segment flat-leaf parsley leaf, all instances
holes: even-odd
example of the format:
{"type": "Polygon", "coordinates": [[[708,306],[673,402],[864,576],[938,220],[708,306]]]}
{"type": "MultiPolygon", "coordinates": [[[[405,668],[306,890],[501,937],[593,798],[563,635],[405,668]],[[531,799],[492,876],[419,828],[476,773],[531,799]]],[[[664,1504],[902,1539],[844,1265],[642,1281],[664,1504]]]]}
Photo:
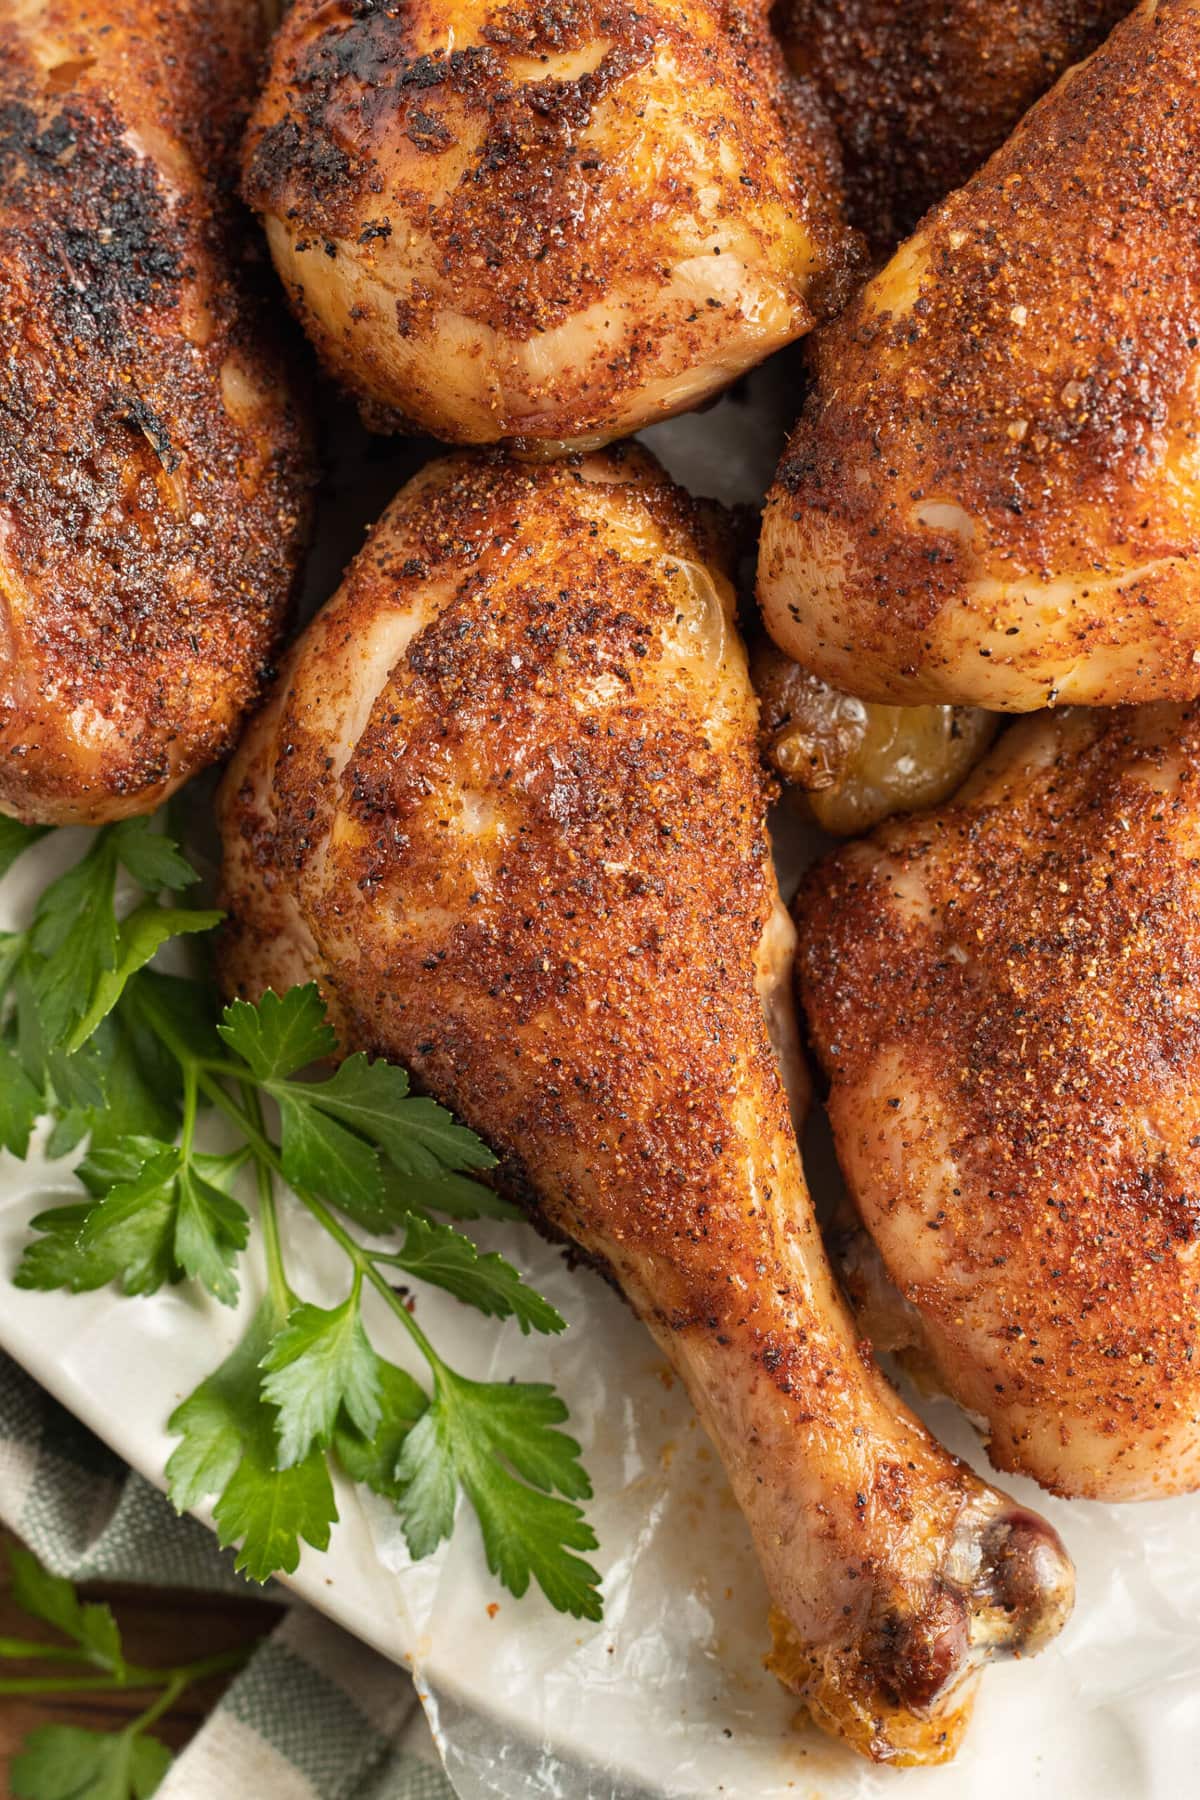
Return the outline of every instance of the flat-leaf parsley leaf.
{"type": "MultiPolygon", "coordinates": [[[[579,1504],[591,1494],[561,1399],[545,1384],[475,1383],[451,1368],[434,1348],[396,1275],[435,1286],[491,1317],[513,1319],[522,1331],[561,1332],[564,1320],[509,1261],[435,1218],[512,1217],[514,1209],[477,1177],[496,1165],[489,1147],[432,1099],[412,1093],[405,1070],[357,1052],[331,1067],[339,1049],[315,984],[219,1008],[211,986],[149,967],[161,944],[211,931],[220,914],[161,903],[195,879],[177,844],[148,820],[104,827],[76,862],[43,889],[26,930],[0,936],[0,1145],[24,1155],[37,1114],[49,1112],[56,1155],[91,1137],[78,1171],[82,1198],[38,1214],[15,1279],[22,1287],[87,1291],[113,1282],[131,1296],[189,1280],[226,1306],[239,1299],[239,1264],[254,1224],[237,1184],[253,1173],[268,1290],[236,1347],[173,1413],[168,1427],[179,1440],[166,1466],[170,1496],[180,1510],[210,1503],[221,1544],[238,1546],[237,1565],[254,1581],[297,1568],[302,1543],[325,1549],[336,1517],[333,1467],[396,1506],[413,1556],[427,1555],[452,1531],[461,1496],[475,1512],[489,1569],[518,1596],[535,1581],[555,1607],[586,1619],[600,1618],[599,1575],[581,1555],[597,1545],[579,1504]],[[296,1294],[290,1281],[276,1184],[280,1177],[328,1237],[346,1277],[341,1299],[328,1306],[296,1294]],[[383,1324],[424,1364],[426,1385],[375,1345],[383,1324]],[[228,1156],[199,1147],[204,1114],[216,1114],[237,1139],[228,1156]]],[[[54,1752],[85,1781],[136,1784],[154,1751],[95,1751],[82,1741],[54,1752]]],[[[0,823],[0,872],[40,835],[0,823]]]]}

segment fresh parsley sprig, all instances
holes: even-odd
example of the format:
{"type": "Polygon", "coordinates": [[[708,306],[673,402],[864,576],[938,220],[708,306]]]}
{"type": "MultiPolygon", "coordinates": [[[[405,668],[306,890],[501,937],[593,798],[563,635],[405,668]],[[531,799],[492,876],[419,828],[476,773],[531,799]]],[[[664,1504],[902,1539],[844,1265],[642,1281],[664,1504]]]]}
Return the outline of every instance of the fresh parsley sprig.
{"type": "MultiPolygon", "coordinates": [[[[221,920],[218,912],[159,904],[161,890],[177,892],[196,883],[195,873],[169,837],[153,829],[150,820],[133,818],[95,833],[83,856],[41,892],[27,929],[0,935],[0,1003],[8,996],[0,1037],[0,1145],[23,1158],[37,1117],[49,1110],[56,1119],[48,1150],[64,1155],[91,1132],[93,1145],[142,1129],[170,1136],[179,1118],[178,1096],[155,1055],[154,1046],[134,1041],[127,1018],[113,1016],[126,985],[169,938],[211,930],[221,920]],[[124,913],[118,912],[117,891],[121,876],[143,890],[142,897],[124,913]]],[[[0,876],[46,832],[0,819],[0,876]]]]}
{"type": "MultiPolygon", "coordinates": [[[[189,1279],[224,1304],[235,1304],[252,1217],[234,1191],[244,1164],[254,1170],[268,1290],[239,1346],[175,1411],[168,1428],[181,1439],[166,1467],[169,1492],[180,1510],[210,1501],[221,1543],[238,1545],[237,1565],[256,1581],[297,1568],[301,1541],[323,1550],[337,1517],[332,1477],[335,1465],[395,1506],[413,1557],[427,1556],[452,1532],[460,1494],[476,1513],[490,1570],[517,1596],[534,1580],[557,1609],[588,1619],[600,1618],[599,1576],[581,1555],[597,1545],[579,1504],[592,1494],[561,1400],[548,1384],[471,1381],[441,1358],[396,1283],[398,1274],[439,1287],[489,1316],[515,1319],[523,1332],[561,1332],[565,1321],[502,1255],[482,1253],[447,1218],[512,1217],[515,1210],[476,1178],[495,1163],[485,1145],[432,1099],[412,1094],[404,1069],[356,1053],[328,1071],[337,1044],[315,985],[220,1008],[210,987],[147,966],[169,937],[212,930],[220,915],[162,903],[195,879],[175,843],[142,820],[99,831],[82,857],[42,893],[28,930],[0,940],[0,995],[10,995],[0,1042],[0,1142],[24,1156],[36,1117],[52,1113],[51,1147],[61,1152],[91,1136],[77,1172],[85,1197],[39,1214],[15,1279],[22,1288],[86,1290],[113,1283],[132,1296],[189,1279]],[[343,1300],[328,1309],[299,1297],[288,1276],[275,1184],[282,1179],[342,1255],[348,1285],[343,1300]],[[362,1312],[372,1290],[427,1367],[428,1387],[378,1351],[362,1312]],[[240,1143],[222,1157],[198,1149],[197,1124],[205,1107],[225,1116],[240,1143]],[[122,915],[116,898],[122,874],[143,891],[122,915]]],[[[0,823],[0,871],[39,834],[0,823]]]]}
{"type": "Polygon", "coordinates": [[[43,1725],[30,1733],[11,1763],[10,1786],[15,1800],[149,1800],[173,1762],[170,1750],[150,1729],[191,1685],[210,1676],[233,1672],[245,1662],[250,1650],[240,1648],[174,1667],[156,1669],[127,1660],[117,1622],[108,1605],[81,1602],[71,1582],[48,1572],[29,1551],[15,1545],[9,1549],[12,1599],[25,1614],[55,1628],[63,1643],[0,1637],[0,1662],[42,1663],[37,1674],[0,1675],[0,1697],[44,1695],[69,1696],[126,1690],[156,1695],[144,1711],[118,1732],[106,1733],[63,1724],[43,1725]]]}

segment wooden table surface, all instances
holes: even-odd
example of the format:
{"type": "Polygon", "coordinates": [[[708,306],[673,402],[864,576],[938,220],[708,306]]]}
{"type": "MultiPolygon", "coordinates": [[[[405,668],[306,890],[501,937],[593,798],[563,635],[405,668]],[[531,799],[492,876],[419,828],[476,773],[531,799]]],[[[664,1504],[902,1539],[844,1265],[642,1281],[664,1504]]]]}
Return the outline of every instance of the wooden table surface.
{"type": "MultiPolygon", "coordinates": [[[[107,1601],[113,1608],[131,1662],[168,1666],[255,1642],[272,1629],[283,1609],[250,1593],[238,1597],[103,1583],[88,1584],[79,1590],[88,1598],[107,1601]]],[[[40,1724],[58,1722],[98,1729],[117,1729],[146,1708],[150,1695],[130,1692],[40,1698],[5,1698],[0,1701],[0,1794],[9,1794],[8,1772],[10,1761],[27,1733],[40,1724]]],[[[176,1750],[186,1743],[212,1708],[230,1677],[224,1677],[188,1688],[176,1706],[155,1725],[155,1733],[176,1750]]],[[[40,1641],[63,1641],[51,1630],[16,1609],[10,1597],[6,1547],[12,1538],[0,1530],[0,1635],[40,1641]]],[[[4,1663],[5,1675],[40,1674],[47,1665],[4,1663]]]]}

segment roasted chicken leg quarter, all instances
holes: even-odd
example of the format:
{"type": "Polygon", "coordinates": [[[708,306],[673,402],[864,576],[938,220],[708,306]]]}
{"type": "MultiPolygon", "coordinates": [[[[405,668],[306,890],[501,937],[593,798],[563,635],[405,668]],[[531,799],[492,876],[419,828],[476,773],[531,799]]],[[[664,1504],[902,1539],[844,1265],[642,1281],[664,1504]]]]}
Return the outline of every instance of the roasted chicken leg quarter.
{"type": "Polygon", "coordinates": [[[248,261],[250,236],[236,200],[236,155],[264,30],[261,6],[246,0],[11,0],[0,9],[0,810],[31,821],[92,823],[154,808],[180,782],[229,748],[242,712],[257,697],[276,643],[301,553],[308,484],[306,437],[289,395],[277,328],[267,323],[248,261]]]}
{"type": "Polygon", "coordinates": [[[809,328],[832,304],[854,240],[841,222],[835,138],[811,93],[789,75],[759,7],[730,0],[646,0],[646,4],[500,0],[296,0],[282,27],[246,147],[245,195],[264,218],[273,254],[296,310],[327,366],[363,401],[366,420],[388,430],[405,421],[455,443],[517,442],[531,453],[601,443],[699,403],[809,328]]]}
{"type": "Polygon", "coordinates": [[[815,1044],[831,1081],[829,1110],[848,1187],[893,1284],[892,1316],[924,1366],[988,1426],[992,1461],[1061,1493],[1111,1501],[1163,1496],[1200,1487],[1200,1008],[1200,710],[1168,705],[1106,713],[1070,709],[1013,726],[949,808],[881,827],[813,872],[798,904],[800,988],[815,1044]]]}
{"type": "Polygon", "coordinates": [[[1200,105],[1200,8],[1191,0],[1146,0],[1044,98],[974,180],[936,209],[816,346],[814,389],[771,492],[761,540],[759,591],[768,630],[784,650],[829,683],[873,702],[967,704],[1020,713],[1067,701],[1098,705],[1189,699],[1200,692],[1200,409],[1200,105]]]}
{"type": "Polygon", "coordinates": [[[947,1454],[890,1390],[857,1335],[830,1273],[803,1180],[778,1053],[803,1104],[787,969],[793,941],[769,863],[754,707],[718,530],[640,450],[553,466],[462,456],[428,466],[395,500],[335,596],[288,657],[278,687],[230,766],[220,801],[229,925],[222,970],[231,994],[317,978],[345,1045],[396,1057],[493,1143],[508,1187],[609,1271],[683,1378],[749,1522],[777,1611],[776,1665],[821,1722],[880,1759],[934,1761],[951,1752],[987,1655],[1036,1648],[1056,1632],[1071,1604],[1071,1568],[1054,1533],[947,1454]]]}

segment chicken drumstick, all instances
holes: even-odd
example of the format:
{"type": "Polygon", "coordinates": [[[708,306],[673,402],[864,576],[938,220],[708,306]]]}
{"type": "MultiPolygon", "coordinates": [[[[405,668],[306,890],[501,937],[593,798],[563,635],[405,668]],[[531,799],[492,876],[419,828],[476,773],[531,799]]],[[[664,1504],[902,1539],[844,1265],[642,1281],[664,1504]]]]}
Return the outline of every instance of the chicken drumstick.
{"type": "Polygon", "coordinates": [[[983,1658],[1045,1643],[1070,1609],[1071,1568],[1051,1528],[982,1482],[933,1440],[878,1373],[835,1288],[806,1191],[777,1052],[803,1101],[786,969],[793,945],[769,861],[752,697],[717,530],[640,450],[550,467],[462,456],[428,466],[393,503],[337,593],[289,656],[276,692],[243,744],[223,786],[227,988],[246,995],[316,977],[344,1043],[397,1058],[493,1143],[506,1182],[552,1229],[576,1240],[612,1275],[682,1376],[748,1520],[778,1613],[777,1664],[821,1722],[880,1759],[936,1760],[952,1751],[983,1658]]]}
{"type": "Polygon", "coordinates": [[[236,202],[236,151],[264,30],[261,5],[233,0],[21,0],[0,10],[0,807],[29,821],[95,823],[155,808],[180,782],[225,751],[265,675],[297,570],[307,509],[308,454],[273,331],[268,328],[246,267],[248,235],[236,202]]]}
{"type": "Polygon", "coordinates": [[[936,210],[817,345],[815,390],[781,464],[762,529],[758,587],[768,630],[784,650],[831,684],[875,702],[974,704],[1017,713],[1064,701],[1115,705],[1199,694],[1200,418],[1200,236],[1193,225],[1200,205],[1200,8],[1191,0],[1145,0],[1090,59],[1063,79],[972,181],[936,210]]]}
{"type": "Polygon", "coordinates": [[[298,314],[327,365],[364,403],[367,420],[389,429],[405,421],[455,443],[517,442],[530,452],[601,443],[698,403],[810,327],[829,305],[852,240],[840,220],[834,138],[810,95],[789,76],[759,8],[725,0],[599,5],[555,0],[529,8],[517,0],[297,1],[281,29],[247,144],[245,195],[264,218],[273,254],[298,314]]]}
{"type": "Polygon", "coordinates": [[[1196,707],[1167,705],[1107,713],[1071,709],[1014,726],[950,807],[883,827],[870,839],[841,851],[811,875],[799,902],[801,990],[816,1045],[831,1079],[830,1114],[850,1192],[896,1286],[907,1300],[900,1332],[961,1402],[988,1422],[992,1460],[1063,1493],[1110,1501],[1162,1496],[1200,1487],[1200,1283],[1196,1271],[1200,1153],[1195,949],[1200,721],[1196,707]]]}

